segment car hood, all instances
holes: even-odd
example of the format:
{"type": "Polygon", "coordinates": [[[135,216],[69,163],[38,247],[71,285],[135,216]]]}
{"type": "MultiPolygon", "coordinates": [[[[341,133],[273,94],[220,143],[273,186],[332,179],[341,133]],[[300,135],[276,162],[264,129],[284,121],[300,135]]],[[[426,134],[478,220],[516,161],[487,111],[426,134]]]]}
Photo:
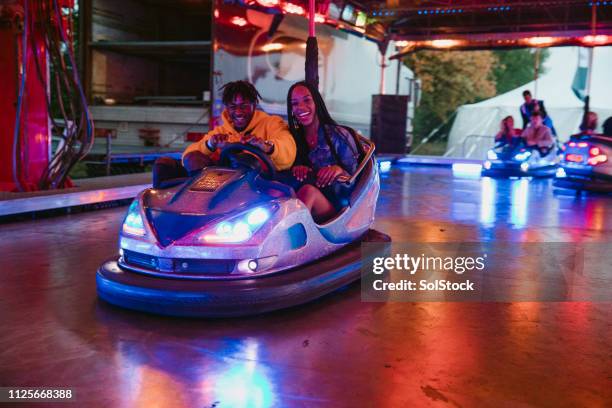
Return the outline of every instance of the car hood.
{"type": "Polygon", "coordinates": [[[209,224],[214,224],[217,220],[240,213],[250,207],[269,202],[274,199],[257,187],[256,174],[242,169],[232,169],[217,167],[210,167],[205,169],[197,176],[183,184],[169,189],[149,189],[142,195],[142,203],[148,221],[162,246],[167,246],[191,232],[202,228],[209,224]]]}

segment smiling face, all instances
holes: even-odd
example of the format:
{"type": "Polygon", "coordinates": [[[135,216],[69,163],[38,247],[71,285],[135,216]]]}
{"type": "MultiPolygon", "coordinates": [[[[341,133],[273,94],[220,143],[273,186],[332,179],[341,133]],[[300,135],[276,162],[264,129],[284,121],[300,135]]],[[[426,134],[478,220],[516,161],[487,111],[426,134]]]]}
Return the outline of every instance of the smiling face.
{"type": "Polygon", "coordinates": [[[255,104],[242,96],[243,95],[237,94],[230,103],[226,105],[226,108],[231,121],[234,128],[238,131],[244,130],[250,122],[254,114],[255,110],[255,104]]]}
{"type": "Polygon", "coordinates": [[[311,125],[317,116],[315,102],[309,90],[303,86],[298,86],[293,89],[290,100],[292,113],[300,124],[305,127],[311,125]]]}
{"type": "Polygon", "coordinates": [[[539,115],[532,115],[530,121],[532,125],[532,126],[536,128],[541,126],[543,124],[543,120],[541,116],[539,115]]]}

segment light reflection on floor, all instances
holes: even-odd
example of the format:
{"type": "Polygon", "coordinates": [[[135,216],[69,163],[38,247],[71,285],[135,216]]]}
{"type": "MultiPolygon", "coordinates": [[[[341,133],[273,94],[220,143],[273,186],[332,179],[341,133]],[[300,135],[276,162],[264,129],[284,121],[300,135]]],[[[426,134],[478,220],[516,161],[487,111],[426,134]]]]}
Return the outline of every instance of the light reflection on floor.
{"type": "MultiPolygon", "coordinates": [[[[485,241],[493,239],[503,239],[513,241],[553,241],[598,240],[607,241],[606,232],[612,229],[612,195],[576,195],[570,190],[553,189],[551,179],[499,179],[475,177],[471,174],[453,174],[449,168],[437,167],[413,167],[403,166],[382,174],[383,185],[378,210],[379,225],[393,226],[388,220],[396,221],[401,218],[400,224],[427,222],[431,224],[448,223],[470,231],[470,239],[474,241],[485,241]]],[[[396,238],[401,238],[405,235],[398,229],[396,238]]],[[[451,241],[466,239],[462,237],[449,237],[451,241]]],[[[447,240],[439,234],[435,234],[440,240],[447,240]]]]}
{"type": "MultiPolygon", "coordinates": [[[[125,208],[107,210],[12,224],[0,225],[0,252],[3,258],[0,276],[0,314],[4,326],[0,336],[0,385],[74,386],[81,407],[233,407],[482,406],[604,406],[612,400],[610,353],[612,349],[610,303],[361,303],[358,284],[313,303],[293,309],[246,319],[210,320],[166,318],[117,309],[96,300],[94,274],[97,266],[116,251],[116,236],[125,208]]],[[[392,168],[383,174],[376,226],[398,241],[459,242],[498,241],[555,242],[612,241],[612,197],[564,194],[552,190],[550,180],[498,180],[471,176],[454,178],[450,168],[424,167],[392,168]]]]}

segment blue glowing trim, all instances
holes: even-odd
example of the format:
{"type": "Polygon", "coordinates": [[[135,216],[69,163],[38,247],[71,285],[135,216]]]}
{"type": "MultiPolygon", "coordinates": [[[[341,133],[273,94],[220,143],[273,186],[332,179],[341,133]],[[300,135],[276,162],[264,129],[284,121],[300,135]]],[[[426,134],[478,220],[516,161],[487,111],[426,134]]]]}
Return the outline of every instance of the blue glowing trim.
{"type": "Polygon", "coordinates": [[[145,234],[144,222],[140,214],[138,201],[136,198],[129,207],[127,215],[122,228],[123,232],[127,234],[139,236],[144,236],[145,234]]]}
{"type": "Polygon", "coordinates": [[[392,165],[391,161],[381,161],[379,164],[380,171],[383,172],[387,172],[391,169],[391,165],[392,165]]]}
{"type": "Polygon", "coordinates": [[[463,163],[453,163],[452,168],[453,176],[458,177],[462,177],[475,178],[480,176],[483,167],[479,164],[463,163]]]}
{"type": "Polygon", "coordinates": [[[258,207],[248,213],[247,217],[247,221],[249,225],[254,226],[258,226],[263,224],[269,219],[270,215],[268,211],[262,207],[258,207]]]}
{"type": "Polygon", "coordinates": [[[263,225],[269,220],[271,213],[270,209],[262,207],[257,207],[244,214],[233,219],[221,222],[213,231],[209,231],[202,235],[199,239],[205,242],[212,243],[240,243],[245,242],[252,238],[253,234],[263,225]]]}
{"type": "Polygon", "coordinates": [[[518,161],[524,161],[528,159],[531,155],[531,152],[529,151],[525,151],[519,153],[514,156],[514,159],[518,161]]]}

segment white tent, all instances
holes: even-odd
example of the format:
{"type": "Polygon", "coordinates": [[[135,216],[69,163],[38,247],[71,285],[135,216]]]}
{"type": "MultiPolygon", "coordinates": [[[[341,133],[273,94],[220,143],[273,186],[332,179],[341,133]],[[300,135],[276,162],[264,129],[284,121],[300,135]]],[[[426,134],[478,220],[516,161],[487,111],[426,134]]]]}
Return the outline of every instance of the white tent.
{"type": "MultiPolygon", "coordinates": [[[[495,97],[473,104],[464,105],[458,108],[457,114],[449,135],[449,140],[445,156],[456,157],[484,158],[487,149],[492,146],[494,136],[499,130],[501,120],[510,114],[514,117],[515,127],[522,127],[522,121],[519,108],[523,101],[522,92],[528,88],[537,99],[543,100],[547,111],[553,122],[561,141],[567,140],[570,135],[577,132],[582,119],[584,103],[576,97],[571,88],[578,61],[578,47],[550,48],[550,56],[545,63],[545,73],[537,80],[537,89],[534,81],[495,97]]],[[[595,47],[591,90],[590,109],[598,114],[600,128],[605,119],[612,116],[612,80],[610,76],[612,72],[612,47],[595,47]]]]}

